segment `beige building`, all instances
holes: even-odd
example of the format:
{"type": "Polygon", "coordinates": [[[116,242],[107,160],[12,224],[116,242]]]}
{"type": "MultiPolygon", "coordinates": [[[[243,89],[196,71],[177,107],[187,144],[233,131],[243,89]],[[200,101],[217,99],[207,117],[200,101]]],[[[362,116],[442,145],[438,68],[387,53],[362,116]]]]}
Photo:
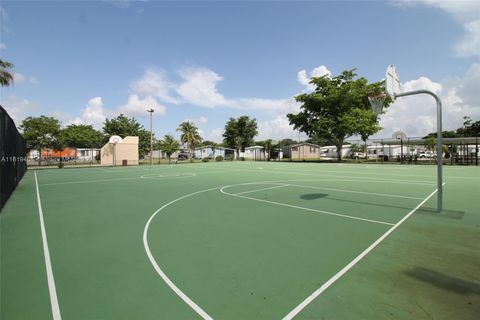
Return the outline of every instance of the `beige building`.
{"type": "Polygon", "coordinates": [[[110,142],[106,144],[102,147],[100,152],[101,160],[101,165],[115,165],[119,166],[124,165],[139,165],[139,155],[138,151],[139,137],[137,136],[128,136],[123,139],[123,141],[115,144],[110,142]]]}
{"type": "Polygon", "coordinates": [[[302,143],[293,145],[290,146],[291,158],[293,160],[311,160],[320,159],[320,146],[314,144],[306,143],[302,143]]]}

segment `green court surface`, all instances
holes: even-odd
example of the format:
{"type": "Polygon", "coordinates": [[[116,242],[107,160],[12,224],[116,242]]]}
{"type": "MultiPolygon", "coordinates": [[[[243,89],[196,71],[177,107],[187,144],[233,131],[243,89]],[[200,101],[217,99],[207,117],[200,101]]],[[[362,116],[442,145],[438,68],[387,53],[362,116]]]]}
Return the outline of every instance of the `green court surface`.
{"type": "Polygon", "coordinates": [[[1,213],[1,319],[375,319],[480,319],[480,170],[475,167],[444,167],[444,213],[436,215],[436,166],[428,166],[254,162],[212,163],[106,168],[86,168],[29,171],[1,213]]]}

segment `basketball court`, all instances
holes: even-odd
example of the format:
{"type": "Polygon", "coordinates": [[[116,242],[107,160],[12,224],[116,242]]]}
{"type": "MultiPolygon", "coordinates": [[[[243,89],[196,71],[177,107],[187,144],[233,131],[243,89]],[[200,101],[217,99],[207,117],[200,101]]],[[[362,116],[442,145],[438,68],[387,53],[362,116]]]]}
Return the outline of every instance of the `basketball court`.
{"type": "Polygon", "coordinates": [[[436,213],[437,197],[436,168],[428,166],[380,166],[372,164],[328,164],[257,162],[224,162],[195,164],[29,171],[1,214],[1,319],[8,319],[369,319],[475,319],[480,312],[480,271],[478,266],[480,247],[480,215],[478,208],[480,173],[476,167],[446,167],[444,175],[444,213],[436,213]]]}

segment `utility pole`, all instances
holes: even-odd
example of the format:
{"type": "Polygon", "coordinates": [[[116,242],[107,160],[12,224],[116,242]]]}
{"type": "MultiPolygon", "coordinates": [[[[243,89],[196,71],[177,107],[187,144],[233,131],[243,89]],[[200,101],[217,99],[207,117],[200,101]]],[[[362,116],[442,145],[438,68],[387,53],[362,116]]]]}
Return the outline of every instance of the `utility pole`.
{"type": "Polygon", "coordinates": [[[150,143],[150,165],[154,164],[153,163],[153,139],[152,122],[152,118],[154,110],[153,108],[147,110],[150,114],[150,132],[151,136],[150,143]]]}

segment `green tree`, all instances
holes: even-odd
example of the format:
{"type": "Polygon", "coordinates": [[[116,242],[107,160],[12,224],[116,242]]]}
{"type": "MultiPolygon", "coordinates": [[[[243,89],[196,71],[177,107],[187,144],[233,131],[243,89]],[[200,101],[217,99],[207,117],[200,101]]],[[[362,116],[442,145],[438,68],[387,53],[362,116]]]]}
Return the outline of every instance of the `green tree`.
{"type": "Polygon", "coordinates": [[[159,142],[160,148],[160,150],[166,153],[168,158],[169,164],[171,161],[171,155],[179,149],[180,145],[180,144],[173,136],[173,135],[168,134],[163,137],[165,138],[159,142]]]}
{"type": "Polygon", "coordinates": [[[237,149],[237,153],[239,157],[240,152],[244,152],[245,148],[253,144],[254,138],[258,133],[257,128],[257,124],[255,119],[251,119],[247,116],[240,116],[238,119],[232,118],[229,119],[225,126],[225,130],[223,135],[224,139],[224,144],[228,147],[237,149]]]}
{"type": "Polygon", "coordinates": [[[13,72],[12,70],[14,66],[12,63],[0,59],[0,85],[3,86],[8,86],[12,84],[13,84],[14,79],[13,78],[13,72]]]}
{"type": "Polygon", "coordinates": [[[435,152],[436,144],[437,144],[436,139],[435,137],[430,137],[425,140],[425,145],[427,149],[428,150],[433,152],[434,150],[435,152]]]}
{"type": "Polygon", "coordinates": [[[457,129],[457,134],[463,137],[473,137],[480,136],[480,120],[475,122],[469,117],[464,117],[464,123],[462,128],[457,129]]]}
{"type": "Polygon", "coordinates": [[[60,121],[52,117],[42,116],[38,117],[28,117],[24,119],[19,127],[23,131],[22,135],[25,139],[27,144],[27,149],[30,150],[35,149],[39,151],[40,155],[39,160],[39,164],[41,164],[41,157],[42,149],[49,148],[60,148],[63,144],[59,136],[60,130],[60,121]]]}
{"type": "MultiPolygon", "coordinates": [[[[316,86],[315,92],[295,96],[296,101],[302,103],[301,110],[298,114],[288,114],[287,117],[294,128],[306,133],[310,137],[316,136],[331,142],[337,147],[338,161],[341,161],[341,151],[344,140],[349,137],[356,134],[368,134],[379,129],[376,118],[371,110],[367,95],[380,93],[385,91],[383,81],[368,84],[368,80],[362,77],[355,79],[357,75],[353,70],[344,71],[338,76],[332,78],[325,76],[312,78],[310,82],[316,86]]],[[[383,106],[387,107],[393,101],[388,95],[383,106]]]]}
{"type": "MultiPolygon", "coordinates": [[[[442,131],[442,137],[445,138],[454,138],[460,136],[454,131],[442,131]]],[[[431,138],[435,138],[437,137],[437,133],[435,132],[431,133],[422,138],[425,139],[431,138]]]]}
{"type": "Polygon", "coordinates": [[[60,135],[65,145],[69,147],[82,148],[101,148],[105,137],[103,135],[100,131],[94,129],[92,125],[78,125],[72,124],[61,130],[60,135]]]}
{"type": "Polygon", "coordinates": [[[296,144],[299,142],[289,138],[287,138],[285,139],[284,139],[278,142],[278,147],[280,148],[294,144],[296,144]]]}
{"type": "Polygon", "coordinates": [[[193,122],[187,121],[181,123],[177,129],[177,131],[181,132],[181,134],[180,141],[187,144],[187,148],[191,149],[190,150],[189,158],[191,158],[194,154],[195,150],[195,146],[200,143],[201,143],[202,139],[198,132],[198,129],[193,122]]]}
{"type": "Polygon", "coordinates": [[[127,136],[139,136],[139,156],[144,157],[150,150],[150,132],[145,129],[135,118],[127,118],[124,114],[120,114],[118,117],[110,119],[107,118],[104,123],[103,130],[107,140],[111,135],[117,135],[123,138],[127,136]]]}
{"type": "Polygon", "coordinates": [[[202,140],[201,146],[211,146],[217,144],[213,141],[209,140],[204,140],[203,142],[202,140]]]}

